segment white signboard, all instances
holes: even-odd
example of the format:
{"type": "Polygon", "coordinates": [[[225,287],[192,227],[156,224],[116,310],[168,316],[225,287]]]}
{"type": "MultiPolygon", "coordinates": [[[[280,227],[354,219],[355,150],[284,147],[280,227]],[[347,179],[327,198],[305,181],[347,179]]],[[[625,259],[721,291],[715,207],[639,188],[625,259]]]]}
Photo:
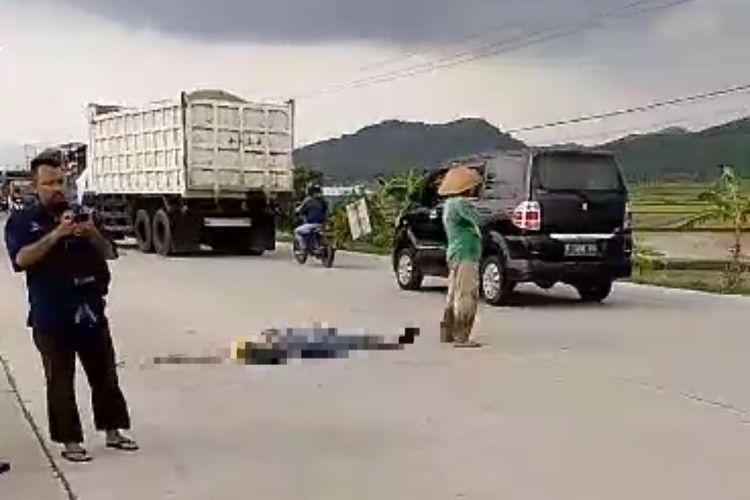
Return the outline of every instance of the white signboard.
{"type": "Polygon", "coordinates": [[[362,197],[358,202],[350,204],[346,207],[350,230],[353,240],[357,240],[364,236],[368,235],[372,233],[372,227],[370,221],[366,200],[362,197]]]}

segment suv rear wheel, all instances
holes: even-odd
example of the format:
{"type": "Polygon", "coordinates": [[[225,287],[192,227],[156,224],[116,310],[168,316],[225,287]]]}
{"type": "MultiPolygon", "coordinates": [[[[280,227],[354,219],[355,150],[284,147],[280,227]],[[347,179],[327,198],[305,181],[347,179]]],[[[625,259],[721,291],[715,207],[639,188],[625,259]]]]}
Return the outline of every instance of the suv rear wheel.
{"type": "Polygon", "coordinates": [[[501,257],[497,255],[491,255],[484,258],[480,267],[480,293],[485,302],[491,305],[497,306],[506,305],[514,289],[514,285],[508,281],[505,266],[501,257]]]}
{"type": "Polygon", "coordinates": [[[414,249],[410,247],[405,247],[398,252],[395,265],[395,272],[398,284],[402,290],[417,290],[421,287],[424,277],[423,273],[419,267],[418,261],[416,257],[416,253],[414,249]]]}
{"type": "Polygon", "coordinates": [[[576,287],[582,301],[589,303],[596,303],[604,301],[610,294],[612,290],[612,281],[602,281],[583,284],[576,287]]]}

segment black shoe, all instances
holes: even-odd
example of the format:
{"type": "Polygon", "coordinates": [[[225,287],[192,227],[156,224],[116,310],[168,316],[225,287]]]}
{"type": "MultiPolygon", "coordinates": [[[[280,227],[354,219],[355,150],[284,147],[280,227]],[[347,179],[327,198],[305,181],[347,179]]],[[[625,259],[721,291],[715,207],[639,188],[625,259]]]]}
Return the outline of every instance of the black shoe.
{"type": "Polygon", "coordinates": [[[8,472],[9,472],[11,467],[9,462],[0,461],[0,474],[2,474],[8,472]]]}

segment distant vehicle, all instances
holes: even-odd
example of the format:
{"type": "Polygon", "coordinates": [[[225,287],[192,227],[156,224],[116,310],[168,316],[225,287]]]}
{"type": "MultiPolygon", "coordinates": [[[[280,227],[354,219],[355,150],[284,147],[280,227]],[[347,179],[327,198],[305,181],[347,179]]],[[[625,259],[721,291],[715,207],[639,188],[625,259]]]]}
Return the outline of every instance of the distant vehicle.
{"type": "Polygon", "coordinates": [[[203,243],[217,250],[258,255],[275,248],[277,206],[292,198],[294,105],[292,101],[282,104],[251,103],[223,91],[204,90],[190,93],[184,92],[176,99],[158,102],[134,109],[113,106],[91,105],[88,152],[85,168],[76,181],[76,191],[80,202],[97,210],[105,228],[115,238],[134,236],[142,253],[155,252],[163,256],[198,250],[203,243]]]}
{"type": "Polygon", "coordinates": [[[3,170],[0,174],[0,210],[9,210],[11,205],[15,205],[24,199],[33,201],[35,197],[32,184],[30,171],[26,170],[3,170]]]}
{"type": "MultiPolygon", "coordinates": [[[[613,154],[579,149],[549,148],[512,152],[500,152],[468,158],[484,178],[479,198],[473,202],[482,219],[483,253],[480,271],[480,294],[491,305],[505,305],[518,283],[531,282],[547,289],[560,282],[574,286],[584,302],[599,302],[609,297],[614,280],[631,276],[633,242],[628,191],[613,154]]],[[[420,289],[424,276],[447,276],[446,239],[442,221],[443,202],[436,192],[448,166],[430,174],[408,208],[397,221],[392,263],[398,284],[404,290],[420,289]]]]}
{"type": "Polygon", "coordinates": [[[14,180],[9,183],[9,192],[6,203],[7,209],[11,211],[20,210],[34,204],[36,200],[36,196],[33,189],[33,183],[29,180],[14,180]]]}

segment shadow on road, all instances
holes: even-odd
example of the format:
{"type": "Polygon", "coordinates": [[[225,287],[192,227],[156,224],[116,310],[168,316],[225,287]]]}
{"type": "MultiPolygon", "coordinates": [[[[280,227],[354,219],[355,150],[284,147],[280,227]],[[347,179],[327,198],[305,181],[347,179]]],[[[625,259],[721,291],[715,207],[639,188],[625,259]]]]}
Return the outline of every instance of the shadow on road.
{"type": "MultiPolygon", "coordinates": [[[[272,251],[267,251],[263,255],[259,256],[229,252],[221,252],[207,247],[197,251],[181,253],[171,256],[170,259],[190,259],[213,258],[221,257],[223,259],[247,260],[249,259],[256,260],[262,259],[266,261],[287,261],[301,268],[308,267],[312,268],[316,267],[324,269],[323,265],[318,259],[310,258],[303,266],[295,261],[290,251],[286,249],[279,249],[272,251]]],[[[342,260],[338,256],[331,269],[350,270],[371,270],[378,269],[378,266],[371,263],[363,262],[355,262],[343,256],[342,260]]],[[[135,255],[140,253],[136,244],[131,242],[123,243],[118,242],[117,246],[122,256],[129,255],[135,255]]]]}
{"type": "MultiPolygon", "coordinates": [[[[600,304],[594,304],[581,302],[578,298],[572,295],[567,295],[563,292],[564,288],[560,287],[556,287],[553,291],[547,291],[530,287],[525,287],[514,292],[507,306],[513,308],[552,308],[569,309],[573,308],[578,309],[599,309],[607,307],[616,307],[620,308],[623,304],[622,302],[614,303],[610,300],[600,304]]],[[[443,285],[423,286],[420,292],[444,295],[447,294],[447,286],[443,285]]]]}

